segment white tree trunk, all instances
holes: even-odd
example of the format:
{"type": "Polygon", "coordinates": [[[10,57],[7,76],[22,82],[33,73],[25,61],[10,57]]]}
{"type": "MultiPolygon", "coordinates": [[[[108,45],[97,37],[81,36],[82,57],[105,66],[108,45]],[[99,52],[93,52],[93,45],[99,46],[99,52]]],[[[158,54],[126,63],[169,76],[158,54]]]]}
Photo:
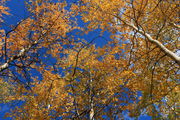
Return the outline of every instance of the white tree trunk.
{"type": "Polygon", "coordinates": [[[135,25],[130,23],[125,23],[132,28],[145,37],[151,42],[158,46],[162,51],[163,52],[173,59],[180,67],[180,57],[171,51],[167,48],[161,43],[157,40],[152,38],[149,34],[144,31],[138,29],[135,25]]]}

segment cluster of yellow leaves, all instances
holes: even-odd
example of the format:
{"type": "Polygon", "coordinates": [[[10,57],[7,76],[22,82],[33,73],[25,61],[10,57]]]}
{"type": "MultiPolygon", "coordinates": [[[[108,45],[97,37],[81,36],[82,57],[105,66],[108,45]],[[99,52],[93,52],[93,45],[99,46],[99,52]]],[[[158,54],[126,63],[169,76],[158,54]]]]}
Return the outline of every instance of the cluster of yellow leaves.
{"type": "MultiPolygon", "coordinates": [[[[89,29],[95,29],[99,27],[103,29],[107,28],[111,31],[120,32],[122,33],[127,32],[132,32],[132,29],[129,29],[126,25],[126,23],[131,23],[131,22],[135,25],[139,27],[146,32],[151,34],[155,39],[157,39],[163,43],[167,43],[168,41],[169,46],[166,47],[173,50],[176,49],[177,39],[178,33],[176,29],[172,24],[178,24],[179,20],[179,12],[178,1],[166,0],[168,1],[146,0],[141,0],[127,1],[117,0],[113,1],[107,0],[94,0],[88,1],[90,0],[83,0],[85,1],[83,2],[87,4],[86,6],[82,6],[82,10],[80,7],[79,9],[87,12],[82,12],[82,18],[85,22],[89,22],[89,29]],[[171,44],[170,42],[171,39],[171,44]]],[[[128,37],[127,39],[132,39],[132,37],[128,37]]]]}
{"type": "Polygon", "coordinates": [[[8,7],[5,7],[1,5],[0,8],[1,12],[0,16],[2,17],[2,13],[3,14],[9,15],[8,11],[7,13],[8,7]]]}
{"type": "Polygon", "coordinates": [[[34,79],[34,84],[33,82],[34,87],[31,88],[31,91],[25,90],[24,88],[23,92],[21,89],[21,100],[25,100],[26,102],[26,104],[21,107],[23,108],[18,108],[10,114],[8,115],[18,119],[26,119],[26,118],[34,120],[37,119],[48,119],[59,116],[58,114],[54,114],[50,115],[52,111],[53,110],[57,112],[67,111],[67,110],[60,107],[61,106],[67,107],[66,106],[70,100],[70,98],[68,99],[67,100],[68,94],[65,90],[66,83],[64,79],[57,74],[53,74],[51,71],[45,70],[42,75],[43,75],[43,80],[41,81],[34,79]],[[16,114],[17,114],[17,116],[13,116],[16,114]]]}
{"type": "MultiPolygon", "coordinates": [[[[2,29],[1,31],[0,29],[0,48],[2,51],[2,49],[4,45],[5,33],[6,32],[2,29]]],[[[1,51],[0,53],[1,57],[3,53],[1,51]]]]}
{"type": "Polygon", "coordinates": [[[107,28],[112,31],[113,30],[108,28],[110,28],[110,26],[109,22],[113,22],[114,21],[114,17],[113,15],[119,14],[119,12],[124,5],[125,5],[125,1],[119,0],[90,0],[92,1],[87,0],[83,0],[84,3],[87,4],[88,7],[84,6],[79,7],[80,11],[83,11],[82,18],[83,21],[84,19],[84,22],[90,22],[88,29],[90,30],[95,29],[99,27],[103,30],[106,28],[107,28]],[[87,12],[84,12],[85,11],[87,12]]]}
{"type": "Polygon", "coordinates": [[[11,85],[7,82],[6,82],[2,79],[0,77],[0,103],[5,102],[3,103],[8,102],[12,99],[9,99],[10,96],[15,92],[12,85],[11,85]]]}
{"type": "Polygon", "coordinates": [[[3,14],[8,15],[9,15],[9,11],[8,13],[9,8],[7,7],[5,7],[5,2],[8,0],[1,0],[0,3],[0,22],[3,22],[3,18],[2,20],[3,14]]]}
{"type": "MultiPolygon", "coordinates": [[[[117,102],[118,97],[117,99],[112,99],[114,94],[117,93],[123,92],[123,90],[119,87],[120,85],[124,86],[127,81],[132,79],[135,75],[132,70],[133,69],[126,69],[127,65],[128,67],[128,62],[122,57],[121,56],[118,60],[115,56],[115,54],[121,54],[122,47],[118,45],[116,45],[112,47],[111,45],[107,45],[102,48],[96,48],[93,45],[87,48],[86,47],[81,49],[81,48],[77,49],[77,51],[72,50],[68,51],[68,57],[67,62],[64,63],[64,69],[67,70],[71,69],[71,73],[67,77],[75,87],[73,92],[78,94],[76,97],[80,111],[83,111],[85,107],[89,104],[89,101],[88,96],[89,96],[88,92],[84,92],[91,88],[87,88],[90,84],[93,88],[93,96],[98,96],[93,98],[94,101],[96,101],[95,104],[107,104],[111,98],[113,102],[117,102]],[[80,80],[78,83],[76,79],[80,80]],[[74,73],[75,72],[75,76],[72,76],[74,73]],[[73,81],[72,77],[74,77],[73,81]]],[[[119,101],[120,103],[124,102],[128,102],[121,100],[123,101],[119,101]]],[[[96,108],[98,112],[98,110],[100,108],[96,108]]]]}
{"type": "Polygon", "coordinates": [[[32,26],[31,25],[33,24],[34,20],[30,19],[31,18],[28,18],[16,27],[15,31],[11,32],[8,38],[6,35],[7,38],[5,38],[7,42],[7,48],[12,50],[10,51],[12,52],[11,55],[14,54],[20,50],[28,46],[28,44],[29,46],[31,42],[32,42],[34,41],[30,41],[28,35],[29,37],[30,32],[29,34],[29,31],[32,30],[32,26]]]}
{"type": "MultiPolygon", "coordinates": [[[[155,110],[153,104],[162,104],[163,99],[167,99],[166,107],[160,106],[159,108],[163,113],[171,114],[173,110],[166,111],[170,105],[174,110],[173,105],[180,101],[175,100],[178,96],[177,80],[179,76],[177,76],[178,67],[159,49],[153,44],[149,42],[141,35],[125,25],[131,22],[136,26],[148,33],[161,42],[167,44],[166,47],[172,51],[177,48],[177,44],[178,34],[177,29],[172,26],[173,23],[178,23],[178,2],[170,0],[163,1],[151,0],[94,0],[82,0],[83,6],[72,5],[71,12],[65,10],[66,3],[54,3],[50,0],[32,0],[28,10],[32,13],[32,18],[28,18],[19,23],[9,35],[4,38],[4,31],[0,31],[1,42],[7,39],[8,56],[10,57],[29,45],[36,41],[39,42],[36,49],[44,47],[48,48],[47,54],[51,54],[57,61],[55,67],[62,69],[63,77],[55,70],[51,68],[47,70],[48,65],[44,64],[42,66],[34,65],[33,68],[37,69],[42,75],[43,80],[41,81],[34,79],[33,87],[28,91],[21,86],[17,89],[17,93],[15,97],[10,96],[9,100],[19,99],[27,101],[21,108],[16,108],[11,115],[17,119],[54,119],[60,116],[66,116],[70,115],[76,118],[71,112],[82,113],[91,107],[89,103],[93,101],[94,106],[102,105],[107,105],[111,103],[118,105],[122,103],[126,103],[129,105],[118,107],[119,111],[124,110],[129,110],[131,116],[137,116],[141,114],[140,110],[145,109],[152,116],[158,115],[153,113],[155,110]],[[66,37],[67,33],[74,29],[69,18],[77,14],[82,11],[82,20],[88,23],[88,31],[101,27],[102,30],[108,30],[116,35],[112,36],[113,40],[101,48],[97,48],[93,45],[90,45],[85,42],[72,43],[69,40],[61,39],[66,37]],[[128,104],[128,100],[131,100],[132,95],[136,95],[136,91],[141,91],[142,95],[139,103],[128,104]],[[119,95],[125,99],[119,99],[119,97],[113,97],[117,93],[122,94],[126,92],[127,96],[119,95]],[[74,48],[64,50],[63,45],[70,45],[74,48]],[[60,55],[61,51],[64,55],[63,57],[60,55]],[[126,91],[122,88],[129,89],[126,91]],[[50,113],[55,110],[55,113],[50,113]]],[[[0,11],[6,15],[5,8],[0,6],[0,11]]],[[[93,111],[99,111],[100,107],[95,107],[93,111]]],[[[98,115],[97,119],[102,119],[98,115]]],[[[112,117],[109,113],[103,113],[107,114],[112,117]]]]}
{"type": "MultiPolygon", "coordinates": [[[[131,1],[107,0],[82,0],[86,4],[82,8],[78,8],[82,11],[83,21],[89,23],[89,29],[95,29],[99,27],[103,29],[112,31],[115,30],[115,33],[121,37],[114,39],[127,40],[131,44],[131,48],[127,49],[129,53],[129,58],[130,62],[133,66],[136,77],[129,81],[127,85],[129,89],[130,88],[135,91],[139,90],[143,92],[143,96],[146,99],[141,104],[148,103],[152,104],[164,98],[169,93],[168,91],[174,87],[177,83],[178,75],[176,75],[178,70],[178,66],[174,64],[170,58],[166,57],[162,51],[153,44],[149,42],[141,35],[134,31],[125,24],[129,23],[133,24],[145,32],[150,34],[155,39],[159,40],[163,44],[170,50],[173,51],[178,48],[178,33],[177,28],[172,25],[174,24],[178,24],[179,20],[179,2],[170,0],[161,1],[155,0],[135,0],[131,1]],[[146,97],[146,96],[150,97],[147,100],[146,97]],[[153,98],[153,101],[149,100],[153,98]]],[[[146,107],[146,105],[141,105],[146,107]]],[[[171,101],[170,99],[167,100],[171,101]]]]}
{"type": "MultiPolygon", "coordinates": [[[[35,4],[36,2],[35,0],[34,2],[30,8],[29,7],[30,11],[34,15],[30,18],[25,19],[21,21],[16,26],[12,27],[13,31],[8,34],[5,39],[7,39],[7,49],[12,50],[7,54],[10,56],[16,54],[21,50],[26,47],[30,45],[31,46],[34,42],[39,43],[39,47],[48,47],[54,43],[55,42],[60,41],[64,44],[68,42],[62,39],[67,35],[65,34],[75,28],[71,27],[69,17],[71,13],[70,13],[66,10],[63,8],[67,5],[64,3],[48,3],[44,2],[41,4],[35,4]]],[[[57,47],[57,43],[56,45],[52,46],[50,48],[57,47]]],[[[58,46],[60,49],[62,48],[60,44],[58,46]]],[[[55,50],[54,53],[56,53],[55,50]]]]}
{"type": "MultiPolygon", "coordinates": [[[[68,49],[64,52],[69,56],[65,56],[63,61],[58,61],[56,67],[63,67],[65,75],[63,77],[57,73],[52,73],[53,69],[49,67],[47,71],[43,67],[39,69],[43,76],[43,80],[41,81],[34,79],[34,85],[30,91],[24,89],[19,91],[20,95],[17,97],[23,99],[21,100],[26,100],[26,104],[23,105],[22,108],[17,108],[9,115],[18,119],[27,119],[25,118],[34,119],[47,119],[54,118],[60,116],[67,116],[76,108],[79,113],[85,111],[90,104],[90,100],[93,95],[94,105],[104,105],[109,104],[109,100],[113,103],[117,105],[121,103],[126,103],[128,98],[123,99],[125,100],[120,100],[113,95],[116,93],[120,93],[124,91],[120,86],[121,85],[125,87],[125,83],[136,75],[133,73],[133,69],[127,69],[128,62],[122,57],[116,58],[115,56],[119,54],[123,56],[122,51],[122,47],[117,44],[113,47],[111,43],[101,48],[97,48],[93,45],[82,48],[78,45],[72,49],[68,49]],[[52,110],[56,111],[55,114],[50,115],[52,110]]],[[[96,107],[98,108],[94,108],[95,111],[97,111],[101,108],[96,107]]],[[[97,118],[101,118],[99,115],[97,118]]]]}

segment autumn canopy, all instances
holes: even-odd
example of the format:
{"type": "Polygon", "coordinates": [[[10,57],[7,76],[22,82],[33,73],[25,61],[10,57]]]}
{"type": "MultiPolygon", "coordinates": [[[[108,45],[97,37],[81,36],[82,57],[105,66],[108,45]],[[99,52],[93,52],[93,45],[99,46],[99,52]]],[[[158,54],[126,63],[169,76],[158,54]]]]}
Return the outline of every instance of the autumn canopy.
{"type": "Polygon", "coordinates": [[[96,120],[100,119],[115,120],[131,118],[138,118],[143,115],[146,115],[153,119],[165,119],[176,120],[180,111],[178,109],[180,97],[179,77],[180,55],[179,36],[180,24],[179,16],[180,9],[178,0],[76,0],[75,2],[72,0],[24,0],[28,16],[22,19],[14,25],[8,25],[10,29],[6,30],[6,16],[12,16],[11,9],[7,4],[12,0],[0,0],[0,102],[6,104],[17,103],[16,107],[7,112],[5,116],[16,120],[58,120],[62,119],[67,120],[71,119],[78,120],[96,120]],[[84,37],[93,33],[94,37],[84,37]],[[106,33],[110,34],[110,36],[104,34],[106,33]]]}

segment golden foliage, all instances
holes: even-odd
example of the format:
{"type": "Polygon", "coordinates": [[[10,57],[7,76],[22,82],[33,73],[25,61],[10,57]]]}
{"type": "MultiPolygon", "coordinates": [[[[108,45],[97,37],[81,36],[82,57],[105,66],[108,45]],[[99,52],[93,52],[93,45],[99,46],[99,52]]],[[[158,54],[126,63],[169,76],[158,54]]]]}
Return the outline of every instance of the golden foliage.
{"type": "MultiPolygon", "coordinates": [[[[34,120],[57,119],[62,116],[65,119],[86,119],[87,115],[92,116],[96,119],[102,119],[102,115],[106,115],[111,118],[115,115],[123,119],[123,110],[128,110],[130,117],[139,117],[143,110],[150,116],[157,119],[160,114],[165,114],[160,118],[165,118],[176,119],[178,112],[177,107],[179,104],[179,88],[178,84],[179,74],[179,68],[178,64],[153,42],[148,39],[148,35],[159,42],[170,51],[175,52],[178,48],[178,35],[179,9],[178,1],[168,0],[82,0],[77,4],[72,4],[70,9],[67,2],[59,2],[55,3],[50,0],[30,0],[27,6],[31,16],[23,20],[13,27],[11,31],[6,34],[2,28],[0,31],[0,47],[3,51],[0,54],[2,58],[0,69],[3,77],[0,81],[0,99],[9,101],[12,100],[20,100],[26,102],[19,108],[17,108],[7,115],[15,119],[24,120],[30,119],[34,120]],[[81,39],[69,34],[74,30],[79,30],[85,34],[96,29],[99,28],[103,31],[108,31],[112,33],[111,38],[112,40],[102,47],[97,48],[96,46],[81,39]],[[73,18],[77,16],[85,22],[87,26],[79,27],[78,22],[73,18]],[[136,95],[139,91],[142,95],[136,95]],[[108,106],[109,112],[105,111],[108,106]],[[5,82],[6,78],[9,81],[5,82]],[[14,85],[11,86],[10,82],[14,85]]],[[[8,14],[8,8],[4,6],[4,0],[0,6],[0,18],[4,14],[8,14]]]]}

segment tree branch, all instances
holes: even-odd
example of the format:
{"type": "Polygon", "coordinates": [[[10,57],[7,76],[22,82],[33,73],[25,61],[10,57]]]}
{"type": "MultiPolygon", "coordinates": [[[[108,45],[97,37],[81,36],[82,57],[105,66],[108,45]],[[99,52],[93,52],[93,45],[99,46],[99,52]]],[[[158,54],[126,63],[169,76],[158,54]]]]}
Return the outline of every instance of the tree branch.
{"type": "MultiPolygon", "coordinates": [[[[121,19],[122,18],[117,15],[113,15],[115,14],[107,13],[111,15],[112,15],[121,21],[126,25],[130,27],[142,35],[148,39],[148,41],[149,41],[154,44],[158,46],[157,47],[161,49],[163,53],[164,52],[166,55],[167,53],[167,56],[171,57],[180,67],[180,57],[173,52],[171,51],[167,48],[160,42],[157,40],[152,38],[151,35],[142,30],[141,30],[137,27],[131,22],[131,23],[125,20],[121,19]]],[[[176,28],[179,28],[179,26],[174,24],[172,24],[176,26],[176,28]]]]}
{"type": "Polygon", "coordinates": [[[13,56],[8,60],[7,61],[7,62],[1,65],[0,66],[0,72],[1,72],[9,67],[9,64],[13,61],[23,56],[23,54],[24,56],[26,52],[30,50],[32,46],[36,45],[38,42],[39,41],[35,41],[34,43],[25,48],[21,49],[19,53],[18,54],[13,56]]]}
{"type": "Polygon", "coordinates": [[[167,48],[161,43],[157,40],[152,38],[149,34],[144,31],[141,30],[137,28],[134,24],[130,23],[128,23],[126,22],[125,24],[132,28],[142,35],[144,36],[151,42],[158,46],[161,50],[175,61],[176,61],[179,66],[180,66],[180,57],[171,51],[167,48]]]}

